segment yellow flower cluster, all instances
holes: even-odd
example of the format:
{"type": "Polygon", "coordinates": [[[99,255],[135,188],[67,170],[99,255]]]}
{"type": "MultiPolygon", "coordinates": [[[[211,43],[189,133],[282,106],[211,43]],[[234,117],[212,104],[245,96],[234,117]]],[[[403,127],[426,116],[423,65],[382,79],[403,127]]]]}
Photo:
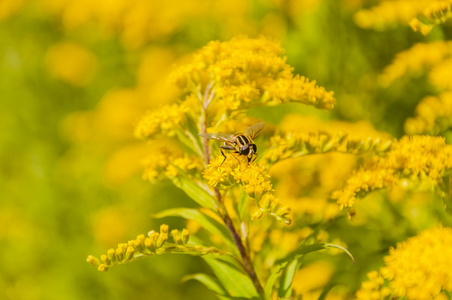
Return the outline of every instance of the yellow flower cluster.
{"type": "Polygon", "coordinates": [[[445,299],[445,292],[452,292],[452,247],[452,228],[439,226],[422,232],[417,236],[397,245],[396,249],[390,249],[389,256],[385,257],[385,267],[380,269],[380,273],[385,279],[389,280],[389,285],[397,297],[407,297],[407,299],[445,299]]]}
{"type": "Polygon", "coordinates": [[[124,46],[130,49],[134,49],[143,45],[148,41],[167,36],[182,26],[187,18],[207,14],[209,6],[202,1],[194,0],[189,3],[185,1],[177,0],[160,2],[152,1],[130,0],[120,0],[114,1],[102,0],[98,1],[74,0],[41,0],[43,6],[47,11],[60,17],[64,28],[70,30],[80,27],[88,23],[94,23],[100,28],[101,32],[109,35],[114,34],[118,34],[124,46]]]}
{"type": "Polygon", "coordinates": [[[419,0],[415,1],[403,0],[397,0],[393,1],[381,1],[378,5],[374,6],[369,9],[363,9],[357,12],[354,16],[354,20],[357,25],[363,28],[372,28],[378,30],[383,30],[387,28],[393,27],[401,23],[406,24],[421,13],[432,1],[430,0],[419,0]]]}
{"type": "Polygon", "coordinates": [[[4,20],[5,19],[19,11],[26,2],[25,0],[5,0],[7,1],[2,1],[0,4],[0,21],[4,20]]]}
{"type": "Polygon", "coordinates": [[[346,134],[342,132],[335,135],[319,132],[313,132],[309,133],[289,133],[282,137],[278,135],[271,138],[270,142],[271,147],[262,160],[268,164],[273,164],[283,159],[299,157],[305,155],[331,152],[336,151],[348,153],[361,154],[371,152],[381,154],[389,150],[392,144],[391,140],[369,137],[365,139],[351,138],[347,138],[346,134]]]}
{"type": "Polygon", "coordinates": [[[97,61],[96,57],[86,49],[78,44],[66,42],[61,42],[54,45],[47,51],[45,60],[47,69],[49,70],[52,75],[66,82],[75,86],[83,86],[87,84],[92,77],[95,71],[96,71],[97,61]]]}
{"type": "Polygon", "coordinates": [[[170,145],[164,146],[154,149],[153,153],[147,156],[143,161],[145,169],[143,173],[143,179],[153,182],[166,177],[174,177],[180,174],[179,169],[185,172],[189,175],[196,176],[204,167],[203,162],[196,156],[183,153],[170,145]]]}
{"type": "MultiPolygon", "coordinates": [[[[438,81],[441,88],[448,84],[440,81],[446,77],[450,77],[451,73],[450,69],[445,69],[441,67],[444,63],[444,61],[451,58],[452,54],[452,42],[438,41],[426,44],[420,43],[405,51],[398,53],[394,61],[390,65],[386,67],[380,78],[380,81],[383,86],[387,86],[391,84],[396,80],[405,76],[410,73],[415,74],[419,74],[425,70],[432,69],[429,74],[430,80],[434,84],[438,81]],[[442,69],[441,78],[437,78],[435,75],[437,67],[442,69]]],[[[449,79],[447,82],[452,86],[449,79]]],[[[446,65],[450,66],[450,62],[446,65]]]]}
{"type": "Polygon", "coordinates": [[[255,200],[259,209],[252,218],[256,220],[260,218],[264,212],[274,216],[280,221],[290,225],[291,220],[288,216],[291,210],[288,206],[284,206],[280,200],[273,195],[271,181],[269,180],[268,169],[256,163],[252,163],[248,164],[246,157],[239,156],[234,159],[230,153],[224,162],[223,156],[218,156],[212,160],[203,173],[204,178],[208,181],[208,184],[214,187],[219,187],[226,188],[237,183],[242,185],[247,195],[255,200]]]}
{"type": "Polygon", "coordinates": [[[411,238],[404,242],[397,244],[397,248],[391,248],[388,255],[384,258],[385,266],[381,268],[379,272],[374,271],[368,274],[370,280],[363,283],[360,290],[357,293],[357,299],[361,300],[374,299],[389,299],[389,296],[400,298],[425,300],[436,299],[448,299],[447,294],[452,293],[452,273],[450,272],[452,265],[452,229],[439,226],[423,231],[417,236],[411,238]]]}
{"type": "Polygon", "coordinates": [[[185,124],[186,120],[186,114],[188,110],[188,106],[184,102],[179,105],[177,104],[167,105],[155,110],[147,112],[136,127],[135,130],[135,135],[137,138],[144,139],[152,137],[159,134],[162,134],[170,136],[174,136],[179,128],[185,124]]]}
{"type": "Polygon", "coordinates": [[[414,18],[408,23],[415,32],[420,32],[424,35],[428,34],[436,24],[444,23],[445,22],[452,17],[452,0],[438,0],[436,1],[430,1],[429,5],[424,9],[422,13],[423,17],[427,18],[429,22],[428,24],[423,23],[418,18],[414,18]]]}
{"type": "Polygon", "coordinates": [[[383,1],[369,9],[363,9],[359,11],[354,15],[354,19],[357,25],[363,28],[372,28],[378,30],[383,30],[387,28],[393,27],[399,24],[409,24],[414,31],[420,32],[424,35],[428,34],[436,24],[444,23],[452,17],[451,8],[452,4],[452,0],[419,0],[415,1],[401,0],[383,1]],[[419,19],[428,21],[427,25],[419,19]]]}
{"type": "MultiPolygon", "coordinates": [[[[143,234],[137,236],[136,240],[131,240],[126,243],[120,243],[116,249],[109,249],[106,254],[101,255],[99,259],[91,255],[88,255],[87,262],[98,268],[99,271],[107,271],[109,267],[130,262],[144,256],[164,254],[167,249],[164,247],[168,239],[168,225],[164,224],[160,226],[160,233],[155,232],[153,231],[149,232],[148,237],[143,234]]],[[[189,238],[189,233],[187,229],[184,229],[180,234],[178,230],[173,230],[171,234],[175,244],[185,246],[189,238]]]]}
{"type": "Polygon", "coordinates": [[[452,92],[445,92],[437,96],[427,96],[417,105],[415,117],[407,119],[405,123],[405,132],[410,135],[421,134],[436,135],[449,128],[452,126],[452,92]]]}
{"type": "Polygon", "coordinates": [[[446,145],[443,138],[427,136],[415,136],[413,137],[404,137],[395,144],[385,157],[375,156],[367,160],[361,168],[353,173],[347,180],[344,188],[333,193],[333,197],[340,204],[341,208],[353,206],[356,199],[373,190],[384,188],[388,188],[395,184],[408,185],[406,180],[400,181],[403,179],[414,181],[422,181],[425,179],[429,186],[434,185],[446,174],[452,170],[452,146],[446,145]]]}
{"type": "Polygon", "coordinates": [[[392,292],[389,287],[384,286],[384,279],[377,271],[373,271],[366,274],[369,280],[362,283],[360,290],[357,291],[356,296],[356,300],[363,300],[384,299],[388,299],[392,292]]]}
{"type": "Polygon", "coordinates": [[[172,79],[183,90],[197,94],[200,99],[206,92],[210,93],[210,99],[206,106],[215,101],[218,109],[223,109],[230,111],[258,105],[273,105],[290,101],[302,103],[320,108],[329,109],[333,108],[335,103],[333,92],[327,92],[324,88],[317,86],[306,78],[293,75],[291,67],[285,62],[286,58],[281,56],[283,50],[279,44],[266,38],[251,39],[246,37],[238,37],[226,42],[213,41],[200,50],[194,57],[191,64],[181,67],[173,72],[172,79]]]}

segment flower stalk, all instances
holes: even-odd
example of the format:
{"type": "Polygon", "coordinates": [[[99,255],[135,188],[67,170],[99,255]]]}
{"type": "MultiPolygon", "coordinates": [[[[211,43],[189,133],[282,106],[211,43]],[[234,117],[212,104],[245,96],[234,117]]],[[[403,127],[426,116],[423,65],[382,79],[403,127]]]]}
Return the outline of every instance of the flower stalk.
{"type": "MultiPolygon", "coordinates": [[[[216,197],[218,201],[222,206],[218,211],[224,223],[231,234],[235,244],[238,250],[241,257],[243,266],[252,281],[255,288],[258,293],[263,297],[264,293],[264,290],[258,278],[250,257],[242,241],[242,239],[235,227],[232,220],[223,204],[224,204],[223,199],[219,190],[215,187],[213,187],[216,197]]],[[[205,155],[205,159],[207,165],[210,161],[210,151],[207,139],[202,139],[205,155]]],[[[201,125],[201,133],[206,133],[206,110],[207,106],[203,105],[202,119],[200,123],[201,125]]],[[[205,103],[207,98],[205,98],[204,103],[205,103]]],[[[208,94],[206,90],[206,97],[208,94]]]]}

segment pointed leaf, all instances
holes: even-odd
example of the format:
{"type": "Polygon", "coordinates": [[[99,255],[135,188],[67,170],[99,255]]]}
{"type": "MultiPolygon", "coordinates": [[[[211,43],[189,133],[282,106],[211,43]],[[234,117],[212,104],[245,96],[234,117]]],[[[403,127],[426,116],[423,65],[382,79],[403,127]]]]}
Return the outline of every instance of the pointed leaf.
{"type": "Polygon", "coordinates": [[[202,257],[209,265],[212,269],[214,273],[219,280],[226,289],[229,295],[233,297],[255,298],[259,298],[259,297],[250,278],[243,272],[243,270],[239,269],[234,265],[230,263],[223,260],[211,259],[212,258],[202,257]]]}
{"type": "Polygon", "coordinates": [[[337,248],[344,251],[352,260],[354,264],[355,262],[353,255],[345,248],[339,245],[335,244],[324,244],[325,248],[337,248]]]}
{"type": "Polygon", "coordinates": [[[196,280],[200,282],[217,295],[219,295],[226,296],[227,294],[226,290],[224,288],[218,280],[206,274],[198,273],[199,274],[194,274],[186,276],[181,281],[185,282],[189,280],[196,280]]]}
{"type": "Polygon", "coordinates": [[[287,264],[296,259],[299,258],[308,253],[320,250],[325,249],[325,248],[324,244],[312,244],[310,245],[303,245],[301,246],[297,249],[284,258],[275,262],[278,264],[287,264]]]}
{"type": "Polygon", "coordinates": [[[283,273],[281,277],[280,284],[278,292],[278,296],[281,297],[290,297],[292,292],[292,282],[296,272],[300,267],[301,265],[301,261],[299,260],[293,260],[285,267],[283,273]]]}
{"type": "Polygon", "coordinates": [[[212,211],[217,211],[217,207],[219,207],[219,203],[218,203],[217,199],[210,194],[200,186],[193,180],[189,178],[185,172],[177,166],[173,165],[178,170],[179,174],[177,177],[170,177],[170,178],[175,186],[181,189],[193,200],[203,207],[204,207],[214,210],[212,211]]]}
{"type": "MultiPolygon", "coordinates": [[[[301,264],[301,260],[305,254],[316,251],[328,248],[337,248],[342,250],[346,252],[351,258],[354,263],[354,259],[350,252],[342,246],[334,244],[312,244],[310,245],[302,245],[296,250],[283,259],[278,261],[279,265],[283,270],[283,274],[281,276],[279,289],[278,294],[279,297],[290,297],[292,289],[291,287],[294,275],[296,271],[300,268],[301,264]]],[[[266,295],[271,292],[271,287],[266,286],[266,295]]]]}
{"type": "Polygon", "coordinates": [[[273,271],[267,281],[265,288],[265,298],[267,299],[271,299],[272,292],[274,284],[279,274],[283,268],[283,266],[282,265],[278,265],[273,271]]]}
{"type": "Polygon", "coordinates": [[[244,220],[245,215],[248,208],[248,203],[249,197],[246,193],[244,189],[241,189],[241,191],[238,203],[238,213],[240,220],[244,220]]]}

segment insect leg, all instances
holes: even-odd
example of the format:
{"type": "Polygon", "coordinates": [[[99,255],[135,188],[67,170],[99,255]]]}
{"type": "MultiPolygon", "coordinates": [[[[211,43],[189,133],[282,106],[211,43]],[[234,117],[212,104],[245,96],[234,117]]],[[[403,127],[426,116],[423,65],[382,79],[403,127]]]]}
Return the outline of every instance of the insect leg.
{"type": "Polygon", "coordinates": [[[236,148],[232,146],[228,145],[221,145],[220,148],[227,150],[235,150],[236,148]]]}
{"type": "Polygon", "coordinates": [[[249,158],[249,163],[250,161],[253,162],[257,159],[258,153],[254,153],[253,155],[254,157],[250,159],[249,158]]]}
{"type": "Polygon", "coordinates": [[[226,160],[226,156],[223,151],[224,150],[220,150],[221,153],[224,157],[224,159],[220,165],[221,166],[224,162],[226,160]]]}
{"type": "MultiPolygon", "coordinates": [[[[226,145],[221,145],[220,147],[221,149],[230,150],[235,150],[235,148],[229,145],[224,144],[226,145]]],[[[220,150],[222,155],[224,156],[224,160],[223,161],[220,165],[221,166],[224,162],[226,160],[226,156],[223,151],[224,150],[220,150]]]]}

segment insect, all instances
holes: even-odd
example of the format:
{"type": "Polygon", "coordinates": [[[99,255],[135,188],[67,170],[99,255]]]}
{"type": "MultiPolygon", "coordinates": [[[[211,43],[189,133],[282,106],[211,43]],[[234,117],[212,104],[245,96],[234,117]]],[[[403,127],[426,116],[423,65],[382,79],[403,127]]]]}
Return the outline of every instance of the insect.
{"type": "Polygon", "coordinates": [[[256,152],[257,148],[253,141],[263,129],[265,123],[260,123],[252,126],[246,129],[244,133],[227,134],[213,133],[210,134],[208,133],[199,134],[199,136],[206,138],[224,142],[224,144],[220,146],[221,150],[221,153],[224,157],[223,164],[226,159],[226,155],[224,154],[223,150],[231,150],[240,155],[245,155],[248,159],[248,163],[252,162],[256,159],[258,155],[256,152]]]}

